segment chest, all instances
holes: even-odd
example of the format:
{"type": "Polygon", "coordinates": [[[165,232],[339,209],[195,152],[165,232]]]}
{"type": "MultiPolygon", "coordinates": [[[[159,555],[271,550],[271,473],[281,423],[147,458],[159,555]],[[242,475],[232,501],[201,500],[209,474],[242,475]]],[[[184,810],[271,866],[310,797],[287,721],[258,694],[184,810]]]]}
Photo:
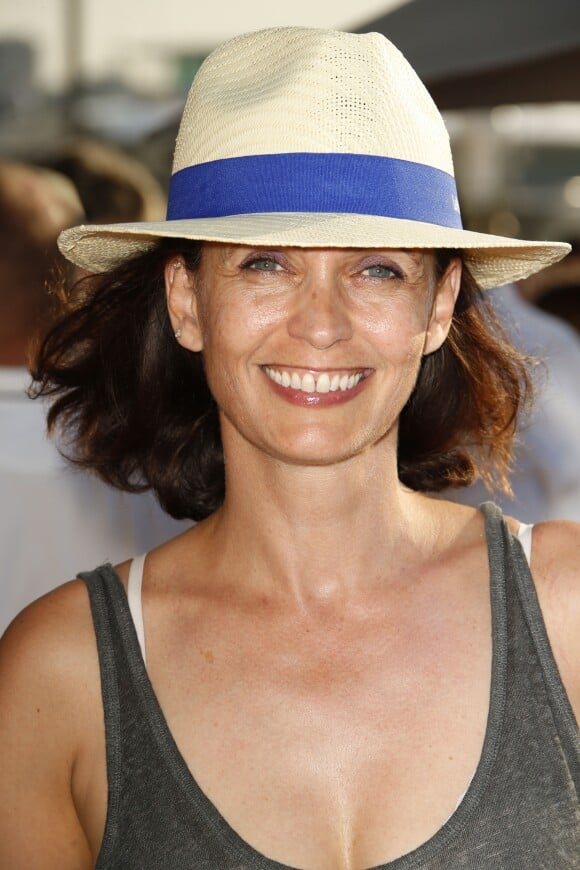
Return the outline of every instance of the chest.
{"type": "Polygon", "coordinates": [[[488,709],[491,654],[490,623],[449,611],[406,618],[405,610],[316,625],[255,620],[252,626],[234,621],[223,630],[223,618],[214,625],[206,618],[197,626],[192,643],[174,644],[180,629],[152,637],[151,676],[156,694],[181,755],[201,789],[232,827],[260,852],[294,867],[369,867],[403,854],[426,840],[446,821],[467,787],[481,752],[488,709]]]}

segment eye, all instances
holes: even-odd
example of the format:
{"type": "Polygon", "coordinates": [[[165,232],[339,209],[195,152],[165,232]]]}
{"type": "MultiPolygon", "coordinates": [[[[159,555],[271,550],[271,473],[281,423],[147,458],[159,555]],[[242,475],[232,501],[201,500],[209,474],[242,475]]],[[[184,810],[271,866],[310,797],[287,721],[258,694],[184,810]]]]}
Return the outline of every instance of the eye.
{"type": "Polygon", "coordinates": [[[279,271],[283,268],[278,261],[272,257],[266,256],[254,256],[245,261],[242,265],[242,269],[251,269],[256,271],[269,272],[279,271]]]}
{"type": "Polygon", "coordinates": [[[362,272],[365,275],[371,278],[380,279],[401,278],[402,274],[399,270],[389,265],[382,263],[376,263],[374,264],[366,265],[362,272]]]}

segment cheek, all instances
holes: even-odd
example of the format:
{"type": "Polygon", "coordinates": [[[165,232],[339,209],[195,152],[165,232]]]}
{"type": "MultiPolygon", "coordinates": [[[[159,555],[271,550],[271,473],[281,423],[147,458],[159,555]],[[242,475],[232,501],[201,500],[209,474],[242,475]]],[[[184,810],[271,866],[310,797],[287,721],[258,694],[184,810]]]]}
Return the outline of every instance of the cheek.
{"type": "Polygon", "coordinates": [[[233,299],[231,295],[222,299],[215,297],[200,312],[200,327],[203,338],[203,356],[206,375],[211,392],[221,408],[237,406],[240,394],[241,385],[246,383],[248,370],[255,357],[255,351],[260,348],[272,325],[279,322],[279,313],[275,307],[243,298],[233,299]]]}
{"type": "Polygon", "coordinates": [[[284,322],[287,315],[284,303],[279,299],[262,299],[251,296],[217,302],[204,315],[200,323],[206,349],[217,351],[229,357],[251,353],[274,329],[284,322]]]}
{"type": "Polygon", "coordinates": [[[429,314],[427,307],[422,305],[411,305],[400,302],[390,304],[365,313],[364,322],[364,328],[367,334],[372,334],[373,340],[391,362],[407,363],[422,355],[424,345],[429,314]]]}

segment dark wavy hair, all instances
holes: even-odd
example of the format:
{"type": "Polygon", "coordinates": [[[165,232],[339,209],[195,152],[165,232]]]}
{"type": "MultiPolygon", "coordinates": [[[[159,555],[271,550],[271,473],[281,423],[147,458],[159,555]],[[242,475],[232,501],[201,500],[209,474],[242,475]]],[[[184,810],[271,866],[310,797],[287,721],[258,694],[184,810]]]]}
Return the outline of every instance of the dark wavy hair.
{"type": "MultiPolygon", "coordinates": [[[[219,507],[224,497],[224,464],[217,405],[207,385],[201,354],[188,351],[175,342],[167,311],[164,287],[164,266],[170,258],[180,256],[193,272],[201,261],[202,243],[180,239],[163,239],[150,250],[125,261],[106,274],[83,277],[67,292],[64,280],[54,288],[59,314],[37,348],[33,361],[31,396],[51,396],[47,429],[60,431],[62,451],[71,461],[94,472],[114,487],[135,492],[153,488],[163,508],[175,518],[203,519],[219,507]]],[[[400,480],[413,490],[431,492],[470,484],[479,473],[489,485],[509,491],[507,478],[516,419],[531,390],[526,358],[513,348],[466,266],[449,336],[440,349],[423,358],[415,389],[400,416],[398,459],[400,480]]],[[[459,251],[437,251],[437,271],[440,276],[459,251]]]]}

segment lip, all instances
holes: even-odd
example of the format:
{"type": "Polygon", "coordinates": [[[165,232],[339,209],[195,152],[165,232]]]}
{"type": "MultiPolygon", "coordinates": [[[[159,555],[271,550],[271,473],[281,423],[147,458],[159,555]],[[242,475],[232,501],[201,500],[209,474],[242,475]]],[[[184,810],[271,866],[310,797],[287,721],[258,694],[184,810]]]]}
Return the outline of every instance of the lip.
{"type": "Polygon", "coordinates": [[[265,365],[260,367],[266,380],[275,393],[289,403],[304,407],[329,407],[349,402],[361,393],[365,388],[368,380],[372,375],[374,370],[362,367],[350,368],[305,368],[297,366],[265,365]],[[309,374],[317,381],[321,374],[326,373],[330,376],[337,375],[342,376],[346,375],[351,376],[362,375],[358,383],[348,389],[337,389],[326,392],[306,392],[301,389],[295,389],[291,386],[284,386],[278,383],[269,376],[264,369],[269,369],[281,372],[298,373],[302,376],[309,374]]]}

